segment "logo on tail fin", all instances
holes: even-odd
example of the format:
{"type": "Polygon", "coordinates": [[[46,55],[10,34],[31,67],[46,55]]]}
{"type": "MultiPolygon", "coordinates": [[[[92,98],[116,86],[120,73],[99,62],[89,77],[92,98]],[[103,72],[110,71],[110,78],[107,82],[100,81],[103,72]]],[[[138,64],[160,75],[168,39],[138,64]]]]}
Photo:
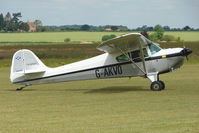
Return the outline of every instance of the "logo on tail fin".
{"type": "Polygon", "coordinates": [[[22,58],[19,56],[18,56],[14,59],[19,60],[22,58]]]}

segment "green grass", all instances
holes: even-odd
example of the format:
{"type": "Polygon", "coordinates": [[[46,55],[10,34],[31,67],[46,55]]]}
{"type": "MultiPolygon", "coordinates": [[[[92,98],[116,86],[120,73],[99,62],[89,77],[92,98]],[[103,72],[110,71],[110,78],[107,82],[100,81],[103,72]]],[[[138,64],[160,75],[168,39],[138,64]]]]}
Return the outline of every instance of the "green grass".
{"type": "Polygon", "coordinates": [[[19,133],[23,132],[32,133],[61,133],[65,132],[76,133],[93,133],[97,132],[104,133],[152,133],[197,133],[199,130],[199,78],[199,67],[198,63],[193,65],[185,65],[180,69],[172,73],[161,75],[160,79],[166,82],[166,90],[159,92],[153,92],[149,90],[150,83],[147,79],[139,78],[134,78],[130,79],[126,78],[117,79],[97,80],[83,81],[69,82],[54,84],[31,86],[19,92],[15,91],[18,86],[11,84],[9,80],[9,68],[0,68],[0,133],[19,133]]]}
{"type": "Polygon", "coordinates": [[[42,32],[38,33],[0,33],[0,42],[64,42],[65,37],[66,38],[70,38],[72,42],[73,41],[101,41],[102,36],[104,35],[111,34],[115,34],[119,36],[120,35],[128,33],[126,32],[42,32]]]}
{"type": "Polygon", "coordinates": [[[199,32],[197,31],[188,31],[186,32],[165,32],[166,35],[172,35],[176,37],[180,37],[182,40],[187,41],[199,41],[199,32]]]}
{"type": "MultiPolygon", "coordinates": [[[[0,42],[40,42],[56,42],[63,43],[65,38],[70,38],[72,42],[73,41],[101,41],[102,36],[105,35],[114,34],[118,36],[129,33],[130,32],[82,32],[78,31],[80,32],[51,32],[27,33],[0,33],[0,42]]],[[[184,32],[178,31],[180,32],[165,32],[165,34],[173,35],[176,37],[178,37],[179,36],[182,40],[187,41],[199,41],[199,32],[184,32]]]]}

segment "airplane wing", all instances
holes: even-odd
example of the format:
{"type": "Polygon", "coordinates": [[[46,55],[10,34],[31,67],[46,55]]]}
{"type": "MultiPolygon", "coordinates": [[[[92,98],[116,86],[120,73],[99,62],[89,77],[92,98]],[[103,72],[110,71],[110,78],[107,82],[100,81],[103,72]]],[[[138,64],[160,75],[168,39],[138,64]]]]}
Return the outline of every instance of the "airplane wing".
{"type": "Polygon", "coordinates": [[[147,45],[147,43],[145,42],[150,41],[144,37],[139,33],[131,33],[129,34],[123,35],[110,40],[104,42],[97,47],[98,50],[106,52],[111,54],[112,53],[116,53],[121,51],[121,50],[126,52],[126,51],[135,49],[139,49],[140,45],[142,47],[146,47],[147,45]]]}
{"type": "Polygon", "coordinates": [[[151,41],[147,39],[139,33],[131,33],[129,34],[123,35],[110,40],[104,42],[97,47],[98,50],[106,52],[111,54],[114,53],[121,53],[125,55],[129,60],[130,61],[137,66],[137,68],[141,70],[142,72],[146,74],[146,67],[144,57],[143,48],[148,46],[147,45],[151,41]],[[131,51],[129,50],[140,50],[142,62],[143,62],[143,66],[144,70],[143,70],[128,56],[127,52],[131,51]]]}

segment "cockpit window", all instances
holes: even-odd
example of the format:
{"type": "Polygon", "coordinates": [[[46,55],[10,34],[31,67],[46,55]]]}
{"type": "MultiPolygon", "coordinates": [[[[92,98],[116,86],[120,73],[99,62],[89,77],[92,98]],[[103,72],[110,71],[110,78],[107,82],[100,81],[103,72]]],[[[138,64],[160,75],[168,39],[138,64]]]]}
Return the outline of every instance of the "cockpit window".
{"type": "Polygon", "coordinates": [[[150,51],[152,55],[160,51],[161,49],[159,46],[154,43],[150,43],[149,46],[150,51]]]}

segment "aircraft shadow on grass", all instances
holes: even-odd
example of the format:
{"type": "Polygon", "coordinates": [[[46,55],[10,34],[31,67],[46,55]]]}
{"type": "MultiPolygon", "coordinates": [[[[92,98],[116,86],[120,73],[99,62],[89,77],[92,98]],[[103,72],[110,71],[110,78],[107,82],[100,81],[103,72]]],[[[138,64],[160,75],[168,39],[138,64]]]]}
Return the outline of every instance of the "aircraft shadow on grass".
{"type": "Polygon", "coordinates": [[[83,89],[85,88],[81,89],[65,89],[61,91],[66,91],[81,92],[86,94],[99,93],[105,93],[103,94],[107,93],[107,94],[111,93],[109,94],[114,93],[120,93],[134,91],[151,91],[148,89],[144,89],[143,87],[139,86],[114,86],[110,87],[106,87],[97,89],[83,89]]]}
{"type": "Polygon", "coordinates": [[[111,87],[107,87],[98,89],[91,89],[85,92],[86,93],[108,93],[106,94],[111,93],[120,93],[134,91],[149,91],[149,89],[143,89],[143,87],[139,86],[115,86],[111,87]]]}
{"type": "MultiPolygon", "coordinates": [[[[97,89],[60,89],[62,88],[56,89],[51,89],[45,90],[47,89],[43,90],[41,89],[39,90],[35,88],[34,90],[33,88],[29,89],[28,88],[23,90],[22,92],[25,91],[66,91],[81,92],[86,94],[97,93],[108,93],[106,94],[113,93],[120,93],[134,91],[151,91],[148,89],[144,89],[143,87],[139,86],[114,86],[110,87],[106,87],[97,89]]],[[[13,89],[8,89],[10,90],[6,90],[9,91],[17,91],[13,89]]]]}

